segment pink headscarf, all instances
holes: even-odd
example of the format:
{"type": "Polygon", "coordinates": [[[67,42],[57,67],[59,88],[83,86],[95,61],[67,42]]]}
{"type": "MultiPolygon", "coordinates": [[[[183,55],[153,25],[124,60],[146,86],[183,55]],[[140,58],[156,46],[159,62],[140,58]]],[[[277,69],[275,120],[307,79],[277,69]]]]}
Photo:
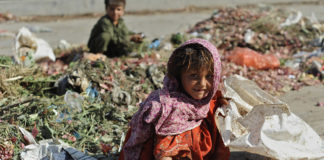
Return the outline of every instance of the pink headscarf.
{"type": "Polygon", "coordinates": [[[143,145],[154,133],[158,135],[176,135],[192,129],[200,125],[203,119],[206,118],[209,110],[209,102],[215,94],[219,85],[221,70],[221,64],[218,52],[215,46],[206,40],[200,39],[191,39],[183,44],[182,46],[195,43],[200,44],[210,51],[214,60],[214,69],[213,94],[208,95],[207,97],[201,100],[196,100],[177,90],[178,83],[175,79],[171,79],[166,75],[164,79],[163,89],[152,92],[144,102],[140,104],[140,109],[134,115],[130,123],[131,129],[131,135],[124,147],[124,153],[125,159],[139,159],[140,153],[143,145]]]}

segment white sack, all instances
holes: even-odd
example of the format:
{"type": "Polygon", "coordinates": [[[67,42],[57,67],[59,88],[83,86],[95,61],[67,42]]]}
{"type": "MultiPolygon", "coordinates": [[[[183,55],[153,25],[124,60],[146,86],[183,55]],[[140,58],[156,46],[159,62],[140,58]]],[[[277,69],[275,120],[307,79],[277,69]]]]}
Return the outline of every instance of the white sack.
{"type": "Polygon", "coordinates": [[[229,106],[220,108],[218,108],[215,117],[217,125],[226,146],[240,150],[258,154],[268,157],[282,160],[307,159],[324,159],[324,150],[322,147],[322,141],[318,134],[305,122],[294,114],[289,111],[289,106],[285,103],[267,93],[259,88],[254,82],[237,75],[235,75],[227,78],[224,82],[226,89],[225,97],[231,98],[229,106]]]}
{"type": "Polygon", "coordinates": [[[24,56],[31,59],[32,61],[36,61],[45,58],[47,58],[53,61],[57,60],[56,59],[52,49],[48,43],[45,40],[38,38],[30,32],[27,28],[23,27],[19,30],[19,31],[15,39],[15,46],[17,58],[18,63],[25,63],[21,61],[25,59],[21,57],[24,56]],[[30,55],[26,55],[26,51],[27,53],[28,51],[30,55]],[[25,51],[21,51],[22,47],[25,51]],[[31,56],[29,57],[26,56],[31,56]],[[27,51],[26,50],[27,47],[27,51]]]}

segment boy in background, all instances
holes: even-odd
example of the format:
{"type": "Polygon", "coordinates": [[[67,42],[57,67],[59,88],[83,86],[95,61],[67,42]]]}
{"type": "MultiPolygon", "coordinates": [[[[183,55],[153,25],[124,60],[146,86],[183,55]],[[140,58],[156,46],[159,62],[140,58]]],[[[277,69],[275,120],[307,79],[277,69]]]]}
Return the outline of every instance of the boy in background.
{"type": "Polygon", "coordinates": [[[102,53],[109,57],[117,57],[130,54],[134,45],[134,42],[138,43],[142,41],[141,35],[135,34],[131,35],[126,26],[122,17],[124,13],[126,2],[125,0],[105,0],[106,15],[100,18],[92,29],[90,37],[88,43],[88,47],[92,53],[102,53]]]}

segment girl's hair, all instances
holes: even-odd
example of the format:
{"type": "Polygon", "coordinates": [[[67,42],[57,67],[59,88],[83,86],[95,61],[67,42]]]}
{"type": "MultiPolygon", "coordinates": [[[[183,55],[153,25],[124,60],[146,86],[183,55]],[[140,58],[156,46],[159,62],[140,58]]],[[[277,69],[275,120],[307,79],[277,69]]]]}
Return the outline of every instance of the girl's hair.
{"type": "Polygon", "coordinates": [[[195,43],[191,44],[185,45],[184,46],[177,48],[171,56],[169,62],[168,61],[167,71],[168,71],[167,75],[170,77],[176,78],[179,84],[180,82],[181,84],[180,76],[181,78],[181,73],[189,70],[190,69],[198,69],[198,70],[205,67],[209,70],[208,71],[213,73],[214,69],[214,63],[212,55],[209,50],[204,47],[201,44],[195,43]]]}

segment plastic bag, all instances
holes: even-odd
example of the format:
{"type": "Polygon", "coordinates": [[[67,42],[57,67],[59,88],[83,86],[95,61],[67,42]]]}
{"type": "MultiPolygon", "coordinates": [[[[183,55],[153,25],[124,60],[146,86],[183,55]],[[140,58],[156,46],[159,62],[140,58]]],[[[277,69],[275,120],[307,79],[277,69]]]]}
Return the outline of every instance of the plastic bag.
{"type": "Polygon", "coordinates": [[[27,146],[21,151],[20,155],[20,159],[25,160],[64,160],[68,159],[79,160],[96,160],[96,158],[89,156],[86,154],[76,149],[71,147],[60,140],[54,139],[46,139],[48,140],[43,140],[39,141],[39,144],[31,144],[27,146]]]}
{"type": "Polygon", "coordinates": [[[231,98],[229,106],[218,108],[215,115],[217,125],[226,146],[236,149],[262,155],[268,157],[282,160],[289,159],[324,159],[324,150],[322,145],[322,141],[318,134],[305,122],[294,114],[289,111],[289,106],[285,103],[267,93],[259,88],[254,82],[237,75],[226,78],[224,82],[226,89],[224,96],[231,98]]]}
{"type": "Polygon", "coordinates": [[[298,11],[297,12],[290,14],[287,18],[285,22],[280,24],[280,27],[283,27],[292,25],[298,23],[302,18],[303,17],[302,12],[298,11]]]}
{"type": "Polygon", "coordinates": [[[19,31],[16,37],[15,42],[15,46],[17,57],[17,59],[16,59],[19,64],[23,64],[27,65],[27,66],[36,61],[42,59],[47,58],[55,62],[56,58],[51,47],[50,46],[45,40],[38,38],[30,32],[27,28],[23,27],[19,30],[19,31]]]}
{"type": "Polygon", "coordinates": [[[248,48],[240,48],[238,47],[233,50],[228,58],[230,61],[239,65],[244,66],[252,67],[256,69],[271,69],[276,68],[280,66],[280,62],[278,58],[274,55],[263,55],[252,50],[248,48]]]}
{"type": "Polygon", "coordinates": [[[68,106],[70,111],[75,112],[75,111],[80,112],[82,111],[82,104],[84,99],[83,98],[83,97],[76,92],[71,92],[73,91],[68,90],[65,95],[64,98],[64,100],[68,106]]]}

